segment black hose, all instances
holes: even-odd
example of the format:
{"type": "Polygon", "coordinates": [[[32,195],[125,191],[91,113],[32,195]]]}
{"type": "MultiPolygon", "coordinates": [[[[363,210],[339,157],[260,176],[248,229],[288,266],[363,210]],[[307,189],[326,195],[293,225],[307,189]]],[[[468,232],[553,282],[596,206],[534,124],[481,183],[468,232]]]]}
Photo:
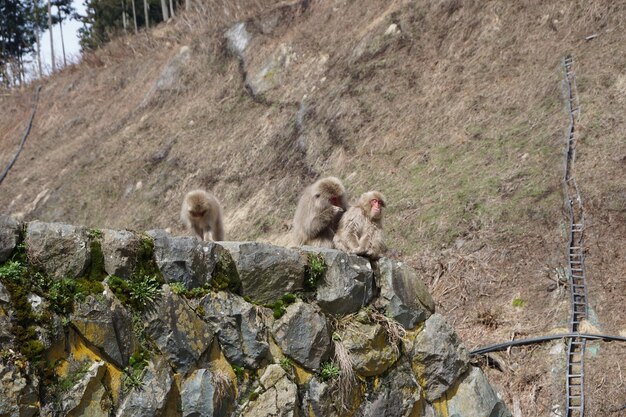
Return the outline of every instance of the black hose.
{"type": "Polygon", "coordinates": [[[626,337],[594,334],[576,333],[565,333],[526,339],[518,340],[497,344],[487,346],[470,352],[471,355],[480,355],[485,353],[504,349],[509,347],[539,343],[556,339],[573,338],[579,338],[612,341],[617,341],[626,342],[626,337]]]}
{"type": "Polygon", "coordinates": [[[26,140],[30,132],[32,125],[38,102],[39,94],[42,87],[38,86],[35,92],[35,99],[32,110],[30,118],[28,123],[27,128],[24,134],[19,147],[16,153],[3,172],[0,176],[0,184],[2,183],[11,168],[16,161],[24,146],[26,140]]]}

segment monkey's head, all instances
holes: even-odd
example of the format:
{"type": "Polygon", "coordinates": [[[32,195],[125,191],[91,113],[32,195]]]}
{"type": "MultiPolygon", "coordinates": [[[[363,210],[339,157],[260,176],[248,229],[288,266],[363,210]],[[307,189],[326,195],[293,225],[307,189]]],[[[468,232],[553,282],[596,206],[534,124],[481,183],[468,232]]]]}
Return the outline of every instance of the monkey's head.
{"type": "Polygon", "coordinates": [[[194,192],[190,192],[186,197],[187,208],[189,216],[193,218],[199,219],[205,216],[209,209],[210,202],[207,197],[205,192],[200,191],[196,191],[194,192]]]}
{"type": "Polygon", "coordinates": [[[382,219],[383,209],[386,205],[386,200],[382,193],[375,191],[370,191],[361,195],[358,204],[361,208],[364,214],[371,220],[377,221],[382,219]]]}
{"type": "Polygon", "coordinates": [[[316,200],[316,204],[320,206],[324,206],[328,204],[347,209],[347,200],[345,194],[345,189],[340,180],[335,177],[327,177],[317,181],[313,187],[313,196],[316,200]]]}

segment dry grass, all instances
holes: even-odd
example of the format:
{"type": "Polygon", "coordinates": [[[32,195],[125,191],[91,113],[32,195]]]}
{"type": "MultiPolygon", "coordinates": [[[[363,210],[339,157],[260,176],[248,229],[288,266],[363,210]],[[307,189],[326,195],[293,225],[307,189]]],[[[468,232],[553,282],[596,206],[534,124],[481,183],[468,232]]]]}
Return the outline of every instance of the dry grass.
{"type": "Polygon", "coordinates": [[[232,382],[226,372],[217,368],[212,371],[212,382],[215,390],[215,394],[216,408],[219,408],[221,403],[233,390],[232,386],[232,382]]]}
{"type": "Polygon", "coordinates": [[[357,387],[357,379],[354,371],[353,364],[350,354],[341,341],[333,339],[334,345],[335,362],[339,365],[340,371],[339,378],[335,381],[338,388],[338,399],[343,411],[348,411],[352,404],[352,400],[354,396],[354,391],[357,387]]]}

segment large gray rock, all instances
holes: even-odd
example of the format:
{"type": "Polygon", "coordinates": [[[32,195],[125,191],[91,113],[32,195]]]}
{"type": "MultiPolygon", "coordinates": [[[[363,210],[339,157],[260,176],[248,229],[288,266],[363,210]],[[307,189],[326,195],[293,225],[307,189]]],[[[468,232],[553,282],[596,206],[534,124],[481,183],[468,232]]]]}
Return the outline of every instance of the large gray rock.
{"type": "Polygon", "coordinates": [[[492,388],[484,374],[478,367],[471,366],[469,370],[459,384],[453,396],[442,403],[447,409],[447,415],[453,417],[511,417],[511,414],[492,388]]]}
{"type": "Polygon", "coordinates": [[[272,54],[266,58],[264,62],[260,65],[251,65],[247,67],[246,78],[246,86],[254,96],[259,96],[280,85],[284,84],[284,80],[287,75],[287,71],[290,61],[293,61],[296,55],[292,48],[289,44],[279,44],[272,54]]]}
{"type": "Polygon", "coordinates": [[[354,369],[361,375],[365,377],[380,375],[388,369],[397,361],[400,356],[399,347],[388,342],[386,333],[382,325],[375,323],[364,323],[356,320],[348,325],[344,330],[339,332],[341,340],[345,347],[349,351],[353,364],[354,369]]]}
{"type": "Polygon", "coordinates": [[[175,282],[183,283],[187,289],[200,287],[206,284],[211,284],[216,288],[236,290],[240,287],[239,277],[236,272],[229,253],[221,246],[212,242],[201,242],[192,236],[173,237],[161,230],[154,230],[146,233],[154,239],[154,251],[157,264],[166,282],[170,283],[175,282]]]}
{"type": "Polygon", "coordinates": [[[367,259],[355,255],[351,255],[334,249],[316,248],[306,246],[301,249],[305,253],[321,254],[326,265],[326,271],[324,279],[317,286],[317,298],[318,304],[326,313],[337,315],[343,315],[355,312],[372,301],[374,283],[372,267],[367,259]]]}
{"type": "Polygon", "coordinates": [[[4,285],[0,281],[0,307],[9,307],[11,302],[10,295],[8,291],[4,285]]]}
{"type": "Polygon", "coordinates": [[[0,281],[0,350],[3,350],[11,345],[14,339],[14,337],[11,331],[11,318],[12,311],[10,305],[10,296],[4,285],[0,281]]]}
{"type": "Polygon", "coordinates": [[[227,416],[231,414],[235,398],[234,389],[230,381],[227,376],[219,376],[207,369],[198,369],[191,373],[182,383],[181,391],[182,417],[218,417],[227,416]]]}
{"type": "Polygon", "coordinates": [[[339,380],[331,380],[327,382],[320,381],[316,376],[309,381],[303,394],[302,409],[301,415],[313,417],[342,417],[348,415],[360,416],[360,414],[353,414],[352,411],[356,409],[361,401],[362,393],[362,386],[357,380],[347,393],[346,398],[342,398],[337,385],[339,380]]]}
{"type": "Polygon", "coordinates": [[[102,403],[109,400],[107,391],[103,383],[106,371],[106,367],[104,361],[99,361],[91,364],[85,373],[77,383],[76,385],[70,388],[69,392],[63,394],[63,399],[61,405],[64,416],[71,417],[85,416],[87,415],[97,417],[109,417],[109,411],[102,408],[102,403]]]}
{"type": "Polygon", "coordinates": [[[15,338],[11,332],[11,316],[12,312],[10,302],[10,296],[5,286],[0,282],[0,350],[4,350],[4,349],[9,347],[15,338]]]}
{"type": "Polygon", "coordinates": [[[21,224],[9,216],[0,215],[0,263],[5,262],[9,257],[19,242],[21,224]]]}
{"type": "Polygon", "coordinates": [[[245,22],[238,22],[229,28],[225,33],[225,37],[227,41],[227,46],[230,51],[241,60],[244,60],[244,53],[251,40],[251,34],[247,31],[245,22]]]}
{"type": "Polygon", "coordinates": [[[412,329],[425,320],[435,311],[435,304],[425,285],[414,270],[404,263],[383,258],[378,261],[378,273],[376,279],[377,286],[382,290],[376,304],[385,309],[386,315],[392,318],[401,324],[407,329],[412,329]]]}
{"type": "Polygon", "coordinates": [[[90,259],[91,252],[86,228],[58,223],[44,223],[36,221],[28,224],[26,239],[28,257],[32,264],[40,268],[48,275],[56,279],[60,279],[66,277],[73,278],[84,275],[90,259]]]}
{"type": "Polygon", "coordinates": [[[117,367],[123,368],[128,364],[128,360],[138,346],[133,331],[132,316],[113,295],[107,290],[104,295],[89,295],[85,301],[75,305],[75,310],[70,316],[71,323],[86,340],[105,353],[117,367]]]}
{"type": "Polygon", "coordinates": [[[331,349],[329,329],[325,317],[311,305],[298,301],[288,307],[286,313],[274,323],[272,331],[274,338],[284,353],[308,369],[317,370],[322,362],[328,358],[331,349]]]}
{"type": "Polygon", "coordinates": [[[365,417],[403,417],[415,415],[422,416],[423,401],[421,401],[421,390],[414,376],[409,362],[405,360],[381,378],[378,385],[379,389],[375,389],[366,399],[361,405],[359,411],[355,414],[365,417]]]}
{"type": "Polygon", "coordinates": [[[20,372],[14,364],[4,364],[0,362],[0,416],[15,417],[32,417],[38,413],[38,402],[37,391],[38,387],[37,380],[31,381],[27,381],[26,377],[20,372]]]}
{"type": "Polygon", "coordinates": [[[298,417],[298,405],[297,401],[298,397],[297,385],[290,381],[285,372],[278,364],[273,364],[268,366],[261,378],[260,396],[256,399],[247,403],[243,411],[242,417],[298,417]]]}
{"type": "Polygon", "coordinates": [[[134,233],[124,230],[119,231],[118,230],[102,230],[102,241],[101,246],[104,259],[104,268],[107,274],[117,276],[124,279],[129,279],[137,264],[137,257],[141,243],[141,237],[134,233]]]}
{"type": "Polygon", "coordinates": [[[412,353],[412,367],[425,393],[425,397],[431,402],[441,397],[459,378],[468,368],[469,354],[452,327],[439,314],[435,313],[426,320],[424,328],[415,338],[412,353]]]}
{"type": "Polygon", "coordinates": [[[222,350],[227,359],[232,363],[239,366],[256,369],[260,367],[262,361],[267,355],[269,351],[269,330],[262,318],[272,313],[262,315],[259,307],[252,305],[236,295],[222,291],[217,293],[210,293],[200,301],[201,311],[205,320],[215,325],[219,342],[222,350]]]}
{"type": "Polygon", "coordinates": [[[169,364],[162,360],[158,359],[154,362],[149,362],[142,379],[142,386],[139,392],[131,392],[124,398],[115,415],[117,417],[169,417],[177,414],[172,414],[169,410],[168,405],[171,401],[171,397],[177,393],[169,364]]]}
{"type": "Polygon", "coordinates": [[[279,299],[286,293],[292,293],[303,289],[304,275],[306,264],[298,251],[268,244],[253,242],[220,242],[219,244],[230,252],[241,280],[242,288],[242,295],[248,296],[253,300],[262,304],[271,303],[279,299]]]}
{"type": "Polygon", "coordinates": [[[187,304],[184,299],[173,293],[168,285],[163,285],[163,295],[151,311],[145,316],[145,327],[147,333],[177,372],[186,373],[193,369],[201,356],[210,346],[213,339],[214,330],[210,325],[202,320],[187,304]]]}

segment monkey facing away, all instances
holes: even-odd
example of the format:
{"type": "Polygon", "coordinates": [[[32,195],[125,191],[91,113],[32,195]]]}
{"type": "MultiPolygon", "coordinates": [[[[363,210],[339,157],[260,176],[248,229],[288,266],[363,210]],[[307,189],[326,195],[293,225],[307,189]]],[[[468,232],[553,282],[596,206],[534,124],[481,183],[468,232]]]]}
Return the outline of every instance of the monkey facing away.
{"type": "Polygon", "coordinates": [[[333,242],[336,248],[343,251],[376,259],[381,258],[387,249],[384,240],[384,236],[382,223],[383,209],[386,205],[384,196],[379,191],[370,191],[361,195],[356,205],[352,206],[341,218],[338,229],[334,237],[333,242]]]}
{"type": "Polygon", "coordinates": [[[223,218],[221,205],[214,195],[202,190],[193,190],[186,194],[183,201],[181,209],[181,219],[189,231],[201,240],[209,241],[209,232],[213,241],[224,241],[223,218]]]}
{"type": "Polygon", "coordinates": [[[319,180],[305,189],[298,203],[293,220],[292,241],[295,246],[309,245],[323,247],[333,247],[332,240],[342,214],[346,211],[348,207],[345,189],[340,180],[335,177],[327,177],[319,180]]]}

